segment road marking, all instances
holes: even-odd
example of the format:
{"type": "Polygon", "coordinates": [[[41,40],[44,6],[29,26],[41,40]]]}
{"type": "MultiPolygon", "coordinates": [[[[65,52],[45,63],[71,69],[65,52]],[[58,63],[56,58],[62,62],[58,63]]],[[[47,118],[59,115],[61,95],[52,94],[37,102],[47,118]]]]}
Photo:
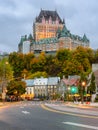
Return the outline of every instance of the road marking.
{"type": "Polygon", "coordinates": [[[81,124],[70,122],[61,122],[64,124],[76,126],[81,127],[87,128],[91,129],[98,130],[98,127],[94,126],[87,125],[81,124]]]}
{"type": "Polygon", "coordinates": [[[53,108],[48,108],[50,107],[43,105],[45,104],[41,104],[41,107],[46,110],[53,112],[60,113],[61,114],[65,114],[73,116],[81,117],[90,118],[98,119],[98,116],[93,116],[80,114],[76,114],[71,112],[66,112],[58,110],[56,110],[53,108]]]}
{"type": "Polygon", "coordinates": [[[26,111],[22,111],[22,113],[26,114],[30,114],[30,112],[26,111]]]}

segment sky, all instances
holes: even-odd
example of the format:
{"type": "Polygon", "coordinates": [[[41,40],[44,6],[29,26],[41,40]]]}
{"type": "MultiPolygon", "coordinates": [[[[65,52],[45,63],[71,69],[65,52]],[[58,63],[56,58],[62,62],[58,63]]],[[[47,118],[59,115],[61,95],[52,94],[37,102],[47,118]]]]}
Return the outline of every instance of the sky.
{"type": "Polygon", "coordinates": [[[39,15],[41,9],[46,10],[53,10],[54,12],[56,9],[60,17],[65,19],[66,26],[68,30],[70,30],[71,33],[74,34],[78,35],[82,37],[84,34],[85,33],[87,37],[90,41],[90,47],[93,49],[98,49],[98,0],[0,0],[0,51],[1,53],[5,52],[10,53],[16,51],[17,53],[18,49],[18,45],[20,41],[21,36],[32,34],[33,34],[33,23],[35,19],[35,17],[39,15]]]}

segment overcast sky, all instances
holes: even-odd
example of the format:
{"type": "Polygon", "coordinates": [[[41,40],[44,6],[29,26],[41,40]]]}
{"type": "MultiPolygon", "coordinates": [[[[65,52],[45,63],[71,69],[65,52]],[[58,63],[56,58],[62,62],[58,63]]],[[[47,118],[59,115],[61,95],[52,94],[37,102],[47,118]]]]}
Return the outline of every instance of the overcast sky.
{"type": "Polygon", "coordinates": [[[90,41],[90,47],[94,49],[98,49],[98,0],[0,0],[0,52],[9,52],[7,53],[13,52],[18,50],[18,45],[20,41],[21,36],[25,35],[26,34],[28,35],[33,32],[32,29],[33,23],[36,16],[38,16],[41,9],[41,8],[45,10],[57,10],[58,13],[63,20],[64,17],[66,25],[68,29],[73,34],[80,35],[78,36],[83,36],[84,34],[85,33],[90,41]]]}

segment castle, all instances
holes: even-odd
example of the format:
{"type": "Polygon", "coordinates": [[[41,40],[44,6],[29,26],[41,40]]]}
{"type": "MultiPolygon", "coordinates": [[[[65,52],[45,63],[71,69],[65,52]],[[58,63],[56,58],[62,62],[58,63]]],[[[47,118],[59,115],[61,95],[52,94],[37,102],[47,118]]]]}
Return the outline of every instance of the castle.
{"type": "Polygon", "coordinates": [[[38,17],[35,18],[35,21],[33,25],[33,36],[30,34],[27,38],[27,35],[21,37],[20,43],[19,43],[18,47],[18,51],[24,54],[27,53],[33,52],[34,54],[42,52],[48,53],[46,54],[56,53],[56,51],[60,49],[65,48],[72,50],[78,47],[78,46],[89,47],[90,42],[86,36],[85,34],[81,37],[77,35],[71,34],[71,33],[67,28],[65,24],[64,18],[63,21],[58,14],[57,11],[42,10],[41,8],[41,10],[38,17]]]}

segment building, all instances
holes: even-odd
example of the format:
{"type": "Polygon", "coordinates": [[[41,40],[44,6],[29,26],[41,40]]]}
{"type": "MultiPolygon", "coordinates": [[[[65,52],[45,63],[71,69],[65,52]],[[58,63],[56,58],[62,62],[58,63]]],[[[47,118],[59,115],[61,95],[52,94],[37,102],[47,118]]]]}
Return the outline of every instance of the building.
{"type": "Polygon", "coordinates": [[[38,41],[45,38],[56,37],[56,33],[59,27],[61,29],[63,28],[64,20],[61,19],[57,12],[57,11],[42,10],[41,8],[41,10],[38,17],[37,16],[33,25],[33,32],[35,41],[38,41]]]}
{"type": "Polygon", "coordinates": [[[60,81],[60,77],[49,77],[48,80],[48,85],[47,83],[48,89],[47,88],[48,96],[49,98],[53,98],[53,96],[56,96],[54,95],[58,93],[58,85],[60,81]]]}
{"type": "Polygon", "coordinates": [[[96,89],[96,93],[98,96],[98,64],[92,64],[92,72],[94,72],[95,77],[96,89]]]}
{"type": "Polygon", "coordinates": [[[79,37],[81,36],[71,34],[69,30],[67,29],[65,25],[64,25],[62,29],[63,30],[58,29],[56,35],[56,37],[48,38],[43,39],[37,42],[31,43],[31,52],[37,53],[44,52],[47,54],[47,53],[51,53],[52,52],[57,53],[55,52],[61,49],[65,49],[64,48],[72,50],[77,48],[78,46],[89,47],[89,41],[85,34],[84,33],[83,37],[79,37]]]}
{"type": "Polygon", "coordinates": [[[65,95],[69,96],[70,95],[69,99],[66,100],[69,100],[71,96],[73,99],[73,97],[77,92],[78,94],[78,87],[80,76],[76,75],[72,75],[74,76],[68,76],[68,78],[63,77],[63,80],[62,78],[59,84],[59,86],[58,93],[63,97],[61,98],[65,98],[65,95]]]}
{"type": "Polygon", "coordinates": [[[57,93],[58,89],[58,84],[60,80],[60,77],[53,77],[45,78],[41,77],[41,78],[30,79],[24,80],[22,80],[26,82],[26,91],[25,95],[22,95],[28,98],[29,96],[30,98],[37,97],[41,98],[44,97],[48,97],[52,96],[52,95],[57,93]]]}
{"type": "Polygon", "coordinates": [[[62,21],[57,12],[58,11],[51,11],[41,10],[41,11],[38,17],[36,17],[33,27],[33,32],[34,38],[30,36],[30,38],[22,37],[18,46],[19,48],[19,52],[26,53],[30,50],[30,52],[33,52],[35,54],[39,54],[41,52],[45,52],[47,54],[55,54],[58,50],[66,48],[67,49],[71,50],[75,49],[79,46],[82,46],[88,48],[90,43],[90,42],[86,35],[85,34],[81,37],[77,35],[72,34],[67,28],[64,22],[64,20],[62,21]],[[27,42],[30,41],[30,44],[27,42]]]}
{"type": "Polygon", "coordinates": [[[22,53],[25,54],[30,53],[30,41],[28,40],[29,41],[24,41],[23,44],[22,53]]]}
{"type": "Polygon", "coordinates": [[[26,82],[26,93],[21,96],[23,98],[31,99],[34,98],[34,80],[32,79],[24,80],[24,79],[22,80],[26,82]]]}
{"type": "Polygon", "coordinates": [[[40,77],[42,78],[35,78],[34,81],[34,91],[35,97],[46,97],[47,95],[47,83],[48,79],[46,78],[40,77]]]}
{"type": "Polygon", "coordinates": [[[32,43],[34,39],[33,38],[31,34],[27,37],[27,35],[23,36],[21,36],[20,42],[18,46],[18,52],[25,54],[26,54],[30,53],[31,47],[30,49],[31,43],[31,41],[32,43]]]}

